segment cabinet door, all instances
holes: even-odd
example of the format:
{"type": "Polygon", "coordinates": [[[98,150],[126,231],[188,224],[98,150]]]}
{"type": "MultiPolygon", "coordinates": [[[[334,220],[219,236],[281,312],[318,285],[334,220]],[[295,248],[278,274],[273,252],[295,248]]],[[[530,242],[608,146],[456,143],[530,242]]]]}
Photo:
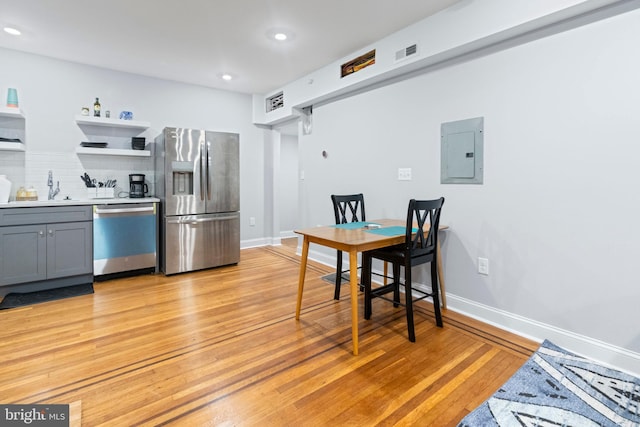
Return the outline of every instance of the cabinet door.
{"type": "Polygon", "coordinates": [[[47,278],[57,278],[85,274],[92,274],[93,270],[93,247],[92,222],[74,222],[70,223],[47,224],[47,278]]]}
{"type": "Polygon", "coordinates": [[[47,239],[45,231],[45,225],[27,225],[23,226],[0,227],[0,285],[15,284],[41,280],[46,279],[47,269],[47,239]]]}

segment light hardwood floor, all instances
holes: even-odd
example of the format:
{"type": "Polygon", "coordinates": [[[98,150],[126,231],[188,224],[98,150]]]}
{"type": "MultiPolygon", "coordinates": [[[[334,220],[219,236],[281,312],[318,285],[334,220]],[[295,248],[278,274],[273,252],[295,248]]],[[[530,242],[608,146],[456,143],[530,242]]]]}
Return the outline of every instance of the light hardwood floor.
{"type": "Polygon", "coordinates": [[[95,283],[95,294],[0,312],[0,403],[73,403],[84,425],[269,426],[389,425],[452,426],[505,382],[537,347],[536,343],[444,310],[444,328],[437,328],[429,304],[420,305],[416,314],[416,344],[407,341],[404,311],[382,300],[374,301],[372,321],[360,321],[360,356],[351,355],[349,288],[345,285],[341,301],[333,301],[333,286],[320,279],[332,269],[310,261],[300,322],[294,319],[299,260],[289,245],[242,250],[239,265],[173,276],[147,275],[95,283]]]}

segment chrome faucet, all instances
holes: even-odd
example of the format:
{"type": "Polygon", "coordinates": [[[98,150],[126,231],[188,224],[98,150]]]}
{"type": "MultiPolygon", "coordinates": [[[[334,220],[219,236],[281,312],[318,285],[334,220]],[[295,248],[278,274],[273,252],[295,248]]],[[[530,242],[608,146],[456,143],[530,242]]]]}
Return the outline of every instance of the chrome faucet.
{"type": "Polygon", "coordinates": [[[48,175],[48,185],[49,189],[48,198],[49,200],[53,200],[58,193],[60,192],[59,181],[57,181],[57,187],[54,191],[53,186],[53,179],[52,172],[53,171],[49,170],[48,175]]]}

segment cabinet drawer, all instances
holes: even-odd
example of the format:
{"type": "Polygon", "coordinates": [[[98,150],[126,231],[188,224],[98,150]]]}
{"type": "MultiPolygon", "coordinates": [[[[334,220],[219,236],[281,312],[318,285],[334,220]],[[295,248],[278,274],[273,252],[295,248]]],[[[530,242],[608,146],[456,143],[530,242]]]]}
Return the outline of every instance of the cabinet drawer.
{"type": "Polygon", "coordinates": [[[90,206],[64,206],[42,207],[11,208],[5,209],[0,209],[0,226],[54,223],[86,221],[92,221],[92,207],[90,206]]]}

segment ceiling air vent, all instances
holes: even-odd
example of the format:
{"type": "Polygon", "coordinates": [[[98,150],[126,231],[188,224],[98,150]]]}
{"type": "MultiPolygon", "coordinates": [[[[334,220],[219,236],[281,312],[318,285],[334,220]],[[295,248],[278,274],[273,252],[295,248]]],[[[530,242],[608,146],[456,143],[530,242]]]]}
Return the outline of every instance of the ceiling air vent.
{"type": "Polygon", "coordinates": [[[280,92],[276,94],[271,96],[266,99],[266,111],[267,113],[283,107],[284,107],[284,101],[283,92],[280,92]]]}
{"type": "Polygon", "coordinates": [[[405,59],[410,56],[415,55],[417,52],[417,44],[413,44],[413,45],[407,47],[396,52],[395,57],[395,61],[397,62],[405,59]]]}

